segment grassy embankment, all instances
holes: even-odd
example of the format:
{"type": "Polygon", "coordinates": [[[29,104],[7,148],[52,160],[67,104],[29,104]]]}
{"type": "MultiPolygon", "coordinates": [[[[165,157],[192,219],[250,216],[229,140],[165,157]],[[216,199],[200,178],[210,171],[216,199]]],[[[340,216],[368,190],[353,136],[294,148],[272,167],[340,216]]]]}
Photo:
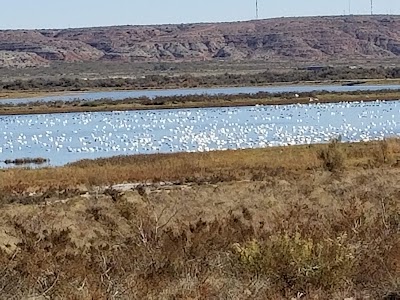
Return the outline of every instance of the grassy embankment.
{"type": "Polygon", "coordinates": [[[265,299],[381,299],[388,296],[399,297],[400,253],[400,140],[388,140],[383,142],[352,144],[337,144],[221,152],[120,157],[79,162],[64,167],[33,170],[19,169],[2,170],[0,178],[1,203],[0,220],[0,260],[3,267],[0,271],[1,298],[104,299],[265,299]],[[98,186],[137,181],[154,183],[122,192],[112,188],[101,190],[98,186]],[[176,183],[156,184],[161,181],[176,183]]]}
{"type": "MultiPolygon", "coordinates": [[[[201,153],[184,153],[120,156],[90,160],[84,160],[69,164],[63,167],[48,167],[36,169],[22,168],[1,169],[0,188],[3,192],[9,191],[11,195],[16,191],[33,190],[37,188],[39,192],[48,189],[56,190],[73,189],[80,185],[93,186],[100,186],[128,182],[157,182],[162,181],[197,182],[210,182],[251,180],[263,174],[273,174],[284,173],[293,177],[319,170],[321,166],[321,160],[318,153],[327,146],[323,145],[308,145],[305,146],[278,147],[259,149],[216,151],[201,153]]],[[[378,161],[397,164],[397,152],[400,141],[396,139],[383,142],[357,143],[345,143],[337,145],[346,157],[345,163],[347,170],[374,167],[378,161]]]]}
{"type": "Polygon", "coordinates": [[[194,76],[189,73],[182,73],[178,71],[166,74],[159,71],[154,74],[125,76],[100,78],[94,74],[88,77],[84,76],[84,70],[69,76],[63,73],[63,76],[37,77],[24,76],[0,82],[0,98],[13,97],[27,97],[37,95],[42,95],[47,92],[58,93],[75,91],[114,90],[130,90],[180,88],[201,88],[247,86],[263,86],[273,84],[342,84],[379,83],[394,84],[399,82],[400,74],[400,68],[392,67],[382,67],[349,69],[348,67],[339,66],[335,67],[326,67],[315,70],[310,70],[302,68],[292,68],[278,71],[273,69],[247,73],[235,73],[233,68],[222,74],[214,74],[208,71],[202,72],[202,76],[194,76]]]}
{"type": "MultiPolygon", "coordinates": [[[[68,88],[68,86],[62,88],[58,86],[58,90],[46,88],[32,88],[9,90],[0,89],[0,100],[14,99],[35,98],[40,97],[61,96],[70,94],[90,92],[104,92],[115,91],[138,90],[147,90],[172,89],[187,88],[189,87],[175,86],[163,86],[161,85],[149,87],[145,85],[143,86],[137,86],[129,87],[131,86],[120,87],[116,86],[108,87],[101,87],[97,86],[79,89],[68,88]]],[[[290,86],[295,85],[299,86],[306,85],[353,85],[400,85],[400,79],[396,78],[392,79],[387,78],[385,79],[354,79],[332,80],[321,80],[297,81],[289,82],[291,81],[277,82],[261,82],[257,84],[253,84],[246,82],[249,85],[243,84],[218,84],[194,86],[188,88],[215,88],[230,87],[253,86],[290,86]]]]}
{"type": "Polygon", "coordinates": [[[379,90],[381,91],[367,92],[356,91],[354,92],[327,92],[299,93],[297,98],[294,93],[266,93],[262,92],[255,94],[223,95],[216,95],[212,96],[200,95],[160,97],[154,99],[142,98],[129,98],[121,100],[114,100],[106,99],[91,101],[84,100],[67,102],[61,101],[50,102],[44,103],[38,102],[26,104],[11,105],[7,104],[0,104],[0,115],[40,114],[47,113],[90,112],[136,110],[161,109],[193,108],[216,107],[233,107],[257,105],[272,105],[305,104],[310,103],[310,98],[315,99],[314,102],[325,103],[364,101],[374,101],[378,99],[387,100],[398,100],[400,97],[399,91],[379,90]]]}

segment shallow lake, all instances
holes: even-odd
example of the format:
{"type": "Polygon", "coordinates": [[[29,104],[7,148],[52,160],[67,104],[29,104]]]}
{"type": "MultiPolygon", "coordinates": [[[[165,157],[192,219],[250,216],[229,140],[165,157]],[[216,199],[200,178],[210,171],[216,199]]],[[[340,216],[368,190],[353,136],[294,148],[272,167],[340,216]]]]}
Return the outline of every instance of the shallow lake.
{"type": "Polygon", "coordinates": [[[108,157],[118,155],[179,152],[253,148],[327,142],[331,139],[340,135],[343,141],[367,141],[400,135],[400,101],[377,101],[368,102],[274,106],[263,106],[219,108],[162,110],[59,114],[45,115],[0,116],[0,160],[28,157],[40,157],[49,158],[52,165],[60,165],[86,158],[108,157]]]}

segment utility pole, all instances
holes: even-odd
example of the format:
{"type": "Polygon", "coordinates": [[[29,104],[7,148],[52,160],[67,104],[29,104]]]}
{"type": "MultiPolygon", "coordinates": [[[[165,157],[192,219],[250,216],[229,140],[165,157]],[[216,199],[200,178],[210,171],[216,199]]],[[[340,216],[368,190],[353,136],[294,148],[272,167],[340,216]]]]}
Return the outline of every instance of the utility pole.
{"type": "Polygon", "coordinates": [[[371,15],[373,15],[373,0],[371,0],[371,15]]]}
{"type": "Polygon", "coordinates": [[[260,18],[259,17],[258,1],[259,0],[256,0],[256,19],[260,18]]]}

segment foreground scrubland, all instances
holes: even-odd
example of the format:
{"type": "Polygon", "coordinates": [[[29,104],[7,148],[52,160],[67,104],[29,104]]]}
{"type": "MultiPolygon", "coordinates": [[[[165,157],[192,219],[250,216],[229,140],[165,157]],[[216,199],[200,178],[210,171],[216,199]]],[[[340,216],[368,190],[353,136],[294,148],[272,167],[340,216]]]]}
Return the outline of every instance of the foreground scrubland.
{"type": "Polygon", "coordinates": [[[136,156],[78,162],[65,167],[33,170],[19,169],[3,170],[0,174],[1,205],[0,216],[0,298],[5,299],[33,298],[38,299],[307,299],[400,299],[400,140],[387,140],[381,142],[350,144],[336,142],[326,145],[188,154],[136,156]]]}

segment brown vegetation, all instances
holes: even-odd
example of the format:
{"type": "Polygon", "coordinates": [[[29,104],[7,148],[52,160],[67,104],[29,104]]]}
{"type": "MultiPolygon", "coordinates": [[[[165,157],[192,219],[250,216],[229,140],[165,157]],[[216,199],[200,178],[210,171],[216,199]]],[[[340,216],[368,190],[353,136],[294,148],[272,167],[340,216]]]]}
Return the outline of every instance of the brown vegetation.
{"type": "Polygon", "coordinates": [[[376,101],[377,99],[392,100],[398,100],[399,96],[399,90],[380,90],[368,92],[357,91],[351,92],[326,92],[328,91],[305,93],[298,93],[297,96],[293,93],[274,93],[260,92],[253,94],[225,95],[197,95],[156,97],[152,99],[146,97],[136,98],[128,98],[120,100],[104,99],[90,101],[86,100],[62,101],[38,102],[32,102],[15,104],[11,103],[0,103],[0,115],[58,113],[115,111],[134,110],[167,109],[190,108],[219,107],[233,107],[261,105],[277,105],[300,104],[306,104],[310,103],[310,98],[319,103],[352,102],[359,101],[376,101]]]}
{"type": "MultiPolygon", "coordinates": [[[[338,172],[343,170],[344,166],[344,155],[340,147],[339,143],[339,139],[335,139],[331,141],[331,142],[324,150],[324,148],[319,151],[319,158],[322,160],[324,169],[331,172],[338,172]]],[[[383,142],[381,143],[385,143],[387,142],[383,142]]]]}
{"type": "Polygon", "coordinates": [[[21,169],[2,170],[0,181],[2,207],[0,214],[0,259],[2,266],[0,278],[1,298],[76,299],[340,299],[382,299],[388,296],[399,297],[399,253],[400,141],[386,140],[381,142],[353,144],[334,143],[326,145],[188,154],[134,156],[78,162],[65,167],[33,170],[21,169]],[[342,160],[330,159],[331,154],[337,151],[341,153],[342,160]],[[140,182],[135,185],[111,186],[122,182],[140,182]],[[325,171],[328,161],[335,172],[325,171]]]}
{"type": "Polygon", "coordinates": [[[37,158],[22,158],[12,159],[8,159],[3,162],[6,164],[13,164],[17,165],[32,164],[43,164],[49,162],[49,159],[39,157],[37,158]]]}
{"type": "MultiPolygon", "coordinates": [[[[97,186],[107,186],[112,184],[138,182],[158,182],[163,181],[183,183],[187,182],[204,183],[214,183],[224,181],[261,180],[266,176],[280,175],[295,178],[316,170],[325,170],[330,158],[321,157],[321,152],[330,152],[331,145],[310,145],[300,146],[228,151],[217,151],[201,153],[185,153],[120,156],[90,160],[84,160],[61,167],[48,167],[37,169],[16,168],[1,170],[0,189],[4,194],[36,189],[42,191],[50,188],[57,190],[74,189],[78,186],[84,185],[88,187],[97,186]]],[[[336,161],[330,162],[330,168],[345,169],[373,168],[385,165],[394,165],[398,164],[400,149],[400,140],[391,139],[380,142],[360,143],[337,143],[334,151],[339,151],[341,156],[339,168],[335,165],[336,161]]]]}
{"type": "MultiPolygon", "coordinates": [[[[137,78],[115,78],[93,79],[83,79],[79,77],[45,78],[40,78],[0,82],[0,91],[48,91],[52,92],[65,91],[81,91],[110,88],[123,90],[136,89],[186,88],[233,86],[257,86],[275,83],[290,83],[328,81],[331,82],[342,82],[347,80],[370,79],[396,79],[400,78],[400,68],[395,67],[387,68],[382,67],[372,68],[361,68],[351,69],[347,67],[324,67],[313,70],[301,69],[296,69],[284,72],[268,71],[246,74],[235,74],[229,73],[214,75],[193,76],[189,74],[176,76],[156,75],[150,75],[137,78]]],[[[362,81],[357,84],[365,82],[362,81]]]]}

